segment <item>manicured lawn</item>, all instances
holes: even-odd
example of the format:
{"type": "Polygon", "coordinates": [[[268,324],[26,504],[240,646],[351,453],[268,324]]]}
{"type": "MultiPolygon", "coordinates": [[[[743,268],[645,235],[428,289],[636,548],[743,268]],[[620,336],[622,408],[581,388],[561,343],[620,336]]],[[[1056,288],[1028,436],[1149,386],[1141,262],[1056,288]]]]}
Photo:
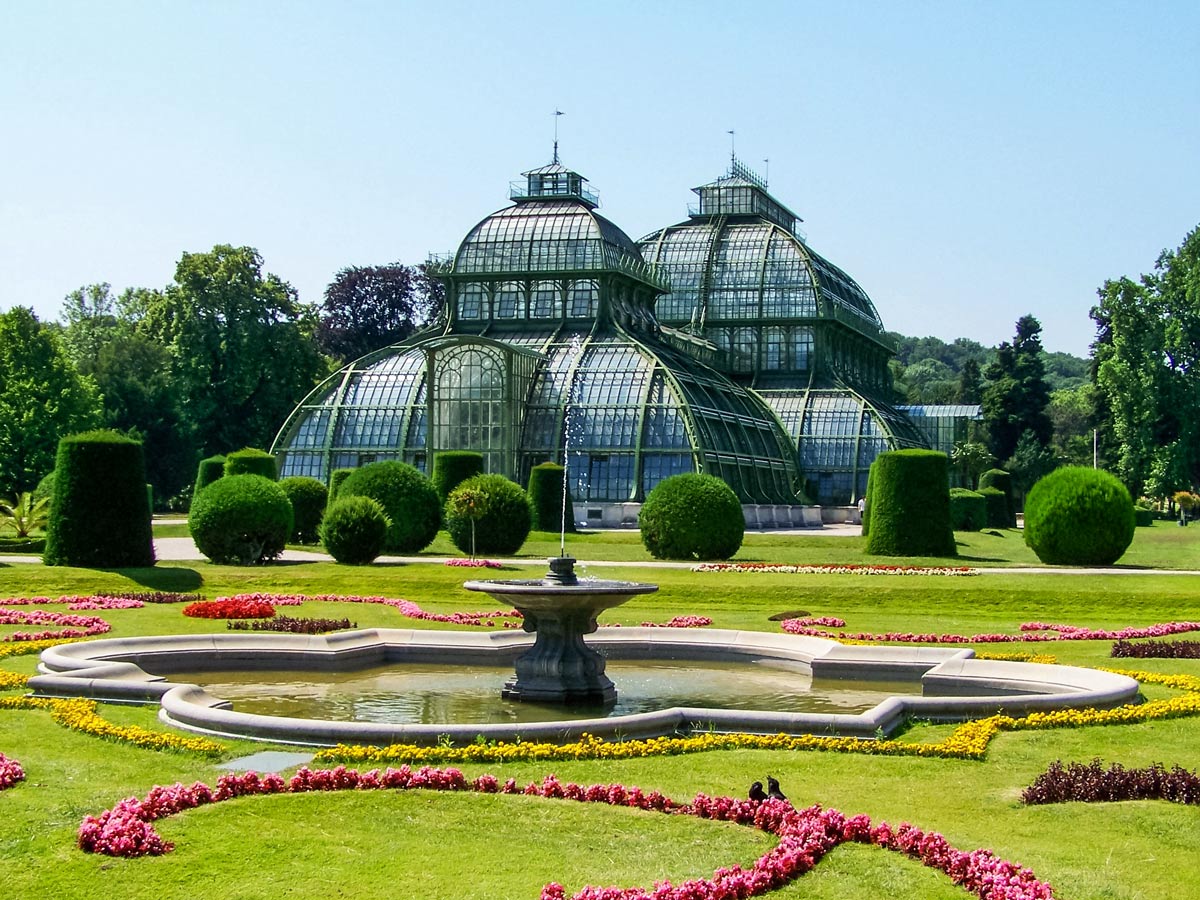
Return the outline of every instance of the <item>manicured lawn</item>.
{"type": "MultiPolygon", "coordinates": [[[[80,820],[157,784],[218,779],[213,760],[176,752],[153,752],[68,731],[40,711],[0,711],[0,751],[21,761],[28,778],[0,795],[0,859],[7,865],[4,895],[143,898],[242,897],[324,897],[536,898],[543,884],[559,880],[572,892],[589,883],[631,885],[709,875],[719,866],[751,863],[774,840],[751,829],[681,817],[516,796],[383,792],[244,798],[187,812],[155,824],[177,850],[163,857],[126,860],[83,854],[73,844],[80,820]]],[[[469,778],[487,772],[525,784],[553,772],[565,782],[618,782],[688,800],[698,792],[744,796],[748,783],[776,774],[796,806],[816,803],[941,832],[960,849],[986,847],[1033,870],[1067,900],[1200,897],[1200,808],[1159,802],[1024,807],[1019,792],[1054,759],[1200,767],[1200,717],[1143,724],[1003,733],[980,762],[819,752],[725,751],[674,757],[462,766],[469,778]]],[[[1031,619],[1107,628],[1200,618],[1196,576],[989,573],[972,577],[696,573],[629,566],[596,568],[594,575],[656,581],[661,590],[604,615],[602,622],[664,621],[674,615],[704,612],[723,628],[777,630],[769,616],[786,610],[843,617],[852,631],[1009,632],[1031,619]]],[[[387,595],[409,599],[434,612],[490,608],[490,600],[462,590],[461,581],[479,573],[426,564],[348,568],[320,562],[247,568],[175,563],[121,572],[0,565],[0,597],[124,590],[182,590],[216,596],[245,591],[387,595]]],[[[769,896],[800,898],[952,898],[969,896],[938,872],[874,847],[847,845],[835,849],[810,873],[769,896]]],[[[863,556],[859,539],[752,535],[738,558],[777,562],[880,562],[863,556]]],[[[1161,523],[1140,530],[1124,564],[1200,569],[1200,530],[1161,523]]],[[[1200,661],[1109,660],[1109,641],[980,647],[1052,653],[1064,662],[1200,676],[1200,661]]],[[[178,606],[100,612],[118,635],[221,630],[222,623],[184,618],[178,606]]],[[[957,536],[970,563],[1001,567],[1034,563],[1016,532],[957,536]]],[[[310,602],[288,614],[350,618],[361,626],[444,627],[405,619],[389,607],[310,602]]],[[[606,533],[569,538],[569,548],[582,559],[644,560],[636,535],[606,533]]],[[[151,708],[101,707],[109,721],[164,731],[151,708]]],[[[949,727],[914,724],[904,738],[937,741],[949,727]]],[[[0,659],[7,671],[33,673],[35,656],[0,659]]],[[[225,759],[264,749],[248,742],[226,741],[225,759]]],[[[530,558],[557,552],[550,535],[526,547],[530,558]]],[[[430,553],[457,555],[442,535],[430,553]]],[[[1146,696],[1173,696],[1176,692],[1153,686],[1146,696]]]]}

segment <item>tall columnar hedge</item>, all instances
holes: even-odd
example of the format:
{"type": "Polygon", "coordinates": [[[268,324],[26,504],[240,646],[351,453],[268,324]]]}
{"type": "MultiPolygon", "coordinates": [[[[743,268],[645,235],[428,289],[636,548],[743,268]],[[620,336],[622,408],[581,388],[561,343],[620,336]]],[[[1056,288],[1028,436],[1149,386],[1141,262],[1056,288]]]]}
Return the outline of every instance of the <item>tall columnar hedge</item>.
{"type": "Polygon", "coordinates": [[[483,454],[473,451],[453,450],[437,452],[434,456],[431,476],[431,481],[443,507],[452,490],[460,484],[470,478],[483,473],[484,469],[483,454]]]}
{"type": "Polygon", "coordinates": [[[353,468],[339,468],[333,470],[330,474],[328,500],[330,504],[337,499],[340,489],[345,480],[357,470],[353,468]]]}
{"type": "Polygon", "coordinates": [[[193,503],[195,498],[205,487],[224,476],[226,457],[222,455],[215,455],[199,461],[193,493],[193,503]]]}
{"type": "Polygon", "coordinates": [[[866,542],[866,552],[873,555],[894,556],[957,556],[951,523],[948,474],[949,462],[946,454],[936,451],[910,449],[880,453],[871,468],[867,505],[870,510],[870,527],[866,542]]]}
{"type": "Polygon", "coordinates": [[[571,496],[568,488],[565,493],[566,501],[565,507],[567,515],[563,517],[564,505],[564,479],[567,473],[563,466],[548,462],[531,467],[527,491],[533,508],[533,529],[558,533],[564,526],[567,533],[576,532],[571,496]]]}
{"type": "Polygon", "coordinates": [[[111,431],[97,431],[70,436],[61,440],[58,447],[51,512],[43,558],[47,565],[116,568],[152,566],[155,561],[142,444],[111,431]]]}
{"type": "Polygon", "coordinates": [[[1135,520],[1133,502],[1126,487],[1111,473],[1085,467],[1072,466],[1058,469],[1038,481],[1026,497],[1024,538],[1043,563],[1070,565],[1111,565],[1121,557],[1133,539],[1135,520]]]}
{"type": "Polygon", "coordinates": [[[446,504],[445,526],[451,540],[463,553],[510,555],[517,552],[525,542],[531,528],[532,510],[528,496],[520,486],[499,474],[480,474],[466,480],[452,490],[446,504]]]}
{"type": "Polygon", "coordinates": [[[981,474],[979,481],[979,489],[992,488],[1000,490],[1004,495],[1006,508],[1004,521],[989,521],[989,527],[1016,527],[1016,507],[1013,492],[1012,477],[1010,473],[1002,469],[990,469],[981,474]]]}
{"type": "Polygon", "coordinates": [[[982,494],[963,488],[950,488],[950,511],[953,530],[970,531],[978,531],[987,524],[987,501],[982,494]]]}
{"type": "Polygon", "coordinates": [[[224,469],[224,475],[254,474],[274,480],[278,480],[278,469],[275,457],[271,454],[260,449],[252,448],[246,448],[227,454],[224,469]]]}
{"type": "Polygon", "coordinates": [[[339,500],[351,496],[368,496],[380,503],[391,523],[385,548],[390,553],[417,553],[432,542],[441,523],[441,503],[429,479],[414,467],[398,461],[388,460],[368,464],[358,469],[343,482],[337,494],[339,500]]]}
{"type": "Polygon", "coordinates": [[[676,559],[720,560],[732,557],[740,547],[744,536],[745,520],[740,501],[732,489],[723,481],[711,475],[696,473],[686,473],[665,478],[648,494],[639,514],[639,526],[643,543],[655,558],[676,559]]]}
{"type": "Polygon", "coordinates": [[[994,487],[981,487],[978,492],[984,499],[986,506],[986,527],[991,528],[1010,528],[1009,501],[1002,490],[994,487]]]}
{"type": "Polygon", "coordinates": [[[292,505],[294,516],[294,522],[291,539],[296,542],[306,544],[315,544],[318,540],[318,528],[327,506],[328,490],[320,480],[303,476],[293,476],[280,480],[279,485],[284,491],[292,505]]]}

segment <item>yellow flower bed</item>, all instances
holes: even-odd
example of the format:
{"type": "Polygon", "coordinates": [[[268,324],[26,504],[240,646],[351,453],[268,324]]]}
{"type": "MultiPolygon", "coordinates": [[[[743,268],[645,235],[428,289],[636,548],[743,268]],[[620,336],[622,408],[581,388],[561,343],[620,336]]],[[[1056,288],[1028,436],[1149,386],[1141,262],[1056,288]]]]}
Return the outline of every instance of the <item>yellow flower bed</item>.
{"type": "Polygon", "coordinates": [[[48,639],[32,641],[10,641],[0,642],[0,660],[9,657],[39,653],[50,647],[62,644],[74,642],[78,639],[69,638],[63,639],[48,639]]]}
{"type": "Polygon", "coordinates": [[[28,676],[23,675],[4,670],[0,670],[0,690],[12,690],[21,688],[25,686],[28,680],[28,676]]]}

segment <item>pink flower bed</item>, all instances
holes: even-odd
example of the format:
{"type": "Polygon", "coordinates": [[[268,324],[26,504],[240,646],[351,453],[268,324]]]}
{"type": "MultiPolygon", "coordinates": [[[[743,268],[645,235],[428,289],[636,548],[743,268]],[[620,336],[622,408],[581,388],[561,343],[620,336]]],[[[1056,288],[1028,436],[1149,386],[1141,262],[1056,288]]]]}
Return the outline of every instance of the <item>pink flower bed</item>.
{"type": "Polygon", "coordinates": [[[0,790],[7,789],[25,778],[25,774],[19,762],[0,753],[0,790]]]}
{"type": "Polygon", "coordinates": [[[260,619],[273,617],[275,613],[274,605],[266,600],[246,597],[235,597],[192,603],[182,609],[182,614],[189,617],[215,619],[260,619]]]}
{"type": "Polygon", "coordinates": [[[340,595],[282,595],[254,593],[236,595],[230,598],[217,598],[222,600],[261,601],[277,606],[293,606],[312,601],[387,605],[395,609],[405,617],[420,620],[441,622],[465,626],[495,627],[497,620],[511,619],[516,621],[502,623],[504,627],[520,627],[520,614],[514,610],[499,610],[487,612],[459,612],[448,614],[439,614],[427,612],[411,601],[374,596],[340,595]]]}
{"type": "Polygon", "coordinates": [[[980,574],[979,569],[963,566],[914,566],[847,564],[802,564],[748,563],[703,563],[692,567],[692,571],[699,572],[773,573],[780,574],[847,574],[870,575],[936,575],[967,576],[980,574]]]}
{"type": "Polygon", "coordinates": [[[15,632],[2,639],[6,642],[43,640],[57,638],[73,638],[95,636],[112,630],[110,624],[100,617],[57,613],[41,610],[22,610],[0,607],[0,625],[44,625],[55,626],[61,630],[44,630],[36,632],[15,632]]]}
{"type": "Polygon", "coordinates": [[[501,563],[492,560],[455,558],[445,560],[445,566],[473,568],[479,568],[502,569],[501,563]]]}
{"type": "MultiPolygon", "coordinates": [[[[691,804],[680,804],[656,791],[648,792],[618,784],[585,786],[560,782],[552,775],[519,789],[513,778],[501,783],[494,775],[482,775],[469,782],[460,770],[407,767],[362,773],[339,766],[330,770],[301,769],[290,778],[252,773],[221,776],[215,789],[201,783],[153,788],[144,799],[129,798],[97,816],[85,816],[78,832],[78,846],[85,851],[123,857],[162,855],[174,848],[155,831],[151,822],[187,809],[243,796],[343,790],[407,789],[446,790],[515,794],[628,807],[752,826],[779,837],[779,843],[746,869],[736,865],[717,869],[711,879],[687,880],[676,886],[664,880],[652,889],[586,886],[571,896],[573,900],[733,900],[765,894],[812,869],[825,853],[844,842],[868,843],[912,857],[947,874],[952,881],[983,900],[1053,900],[1052,888],[1026,868],[998,858],[989,850],[966,852],[953,848],[941,834],[923,831],[905,823],[894,829],[885,823],[873,827],[865,814],[848,818],[836,810],[812,806],[798,811],[785,801],[755,801],[698,795],[691,804]]],[[[541,891],[541,900],[564,900],[568,896],[562,884],[550,883],[541,891]]]]}
{"type": "MultiPolygon", "coordinates": [[[[837,640],[942,644],[1041,642],[1065,640],[1110,640],[1164,636],[1200,630],[1200,622],[1171,622],[1142,627],[1131,627],[1119,630],[1095,629],[1078,626],[1037,623],[1022,623],[1018,634],[988,633],[969,635],[942,633],[885,632],[881,633],[839,631],[835,633],[813,626],[819,621],[809,617],[782,621],[781,628],[787,633],[827,638],[837,640]]],[[[842,628],[845,624],[841,619],[820,623],[830,627],[842,628]]]]}
{"type": "Polygon", "coordinates": [[[198,595],[161,592],[137,592],[94,595],[65,595],[57,598],[35,597],[7,598],[0,600],[0,606],[26,606],[67,605],[70,610],[108,610],[141,608],[147,603],[168,603],[196,601],[202,599],[198,595]]]}
{"type": "Polygon", "coordinates": [[[659,627],[692,628],[705,627],[710,625],[714,622],[710,617],[697,615],[681,615],[676,616],[664,623],[644,622],[640,623],[641,627],[659,627]]]}

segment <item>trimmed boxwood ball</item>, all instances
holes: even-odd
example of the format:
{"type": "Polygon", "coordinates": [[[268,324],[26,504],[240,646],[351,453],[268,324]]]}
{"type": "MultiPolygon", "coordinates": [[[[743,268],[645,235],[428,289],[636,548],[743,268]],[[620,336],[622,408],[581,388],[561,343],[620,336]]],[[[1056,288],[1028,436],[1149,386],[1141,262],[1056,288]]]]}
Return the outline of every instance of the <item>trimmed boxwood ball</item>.
{"type": "Polygon", "coordinates": [[[357,470],[353,468],[339,468],[333,470],[330,474],[329,484],[328,501],[330,503],[338,497],[341,486],[348,477],[357,470]]]}
{"type": "Polygon", "coordinates": [[[66,437],[59,442],[51,507],[43,560],[47,565],[116,568],[153,566],[155,561],[142,444],[112,431],[94,431],[66,437]]]}
{"type": "Polygon", "coordinates": [[[248,565],[274,560],[282,553],[293,527],[293,510],[284,489],[276,482],[263,476],[247,474],[224,476],[201,491],[194,500],[189,515],[189,530],[199,550],[214,563],[248,565]]]}
{"type": "Polygon", "coordinates": [[[573,513],[573,506],[568,486],[565,507],[568,515],[563,516],[564,506],[564,479],[566,472],[563,466],[547,461],[531,468],[528,485],[528,493],[533,510],[533,529],[557,533],[565,527],[565,532],[572,533],[576,531],[573,513]]]}
{"type": "Polygon", "coordinates": [[[979,487],[980,493],[986,488],[994,488],[1000,490],[1005,498],[1005,515],[1003,520],[989,521],[989,527],[1016,527],[1016,503],[1013,495],[1012,478],[1011,473],[1003,469],[988,469],[982,473],[979,479],[979,487]]]}
{"type": "Polygon", "coordinates": [[[954,530],[968,531],[977,531],[984,527],[987,521],[987,501],[980,493],[962,488],[950,488],[950,509],[952,526],[954,530]]]}
{"type": "Polygon", "coordinates": [[[1135,525],[1133,502],[1126,487],[1112,474],[1087,467],[1071,466],[1055,470],[1037,482],[1026,497],[1024,535],[1026,543],[1043,563],[1069,565],[1112,565],[1121,557],[1132,541],[1135,525]]]}
{"type": "Polygon", "coordinates": [[[639,514],[639,526],[643,543],[652,556],[662,559],[722,560],[731,558],[740,548],[745,533],[745,520],[739,498],[725,482],[711,475],[696,473],[686,473],[665,478],[648,494],[639,514]]]}
{"type": "Polygon", "coordinates": [[[326,508],[328,496],[328,490],[320,480],[304,476],[290,476],[279,481],[293,507],[294,523],[290,537],[292,541],[305,544],[315,544],[318,540],[318,528],[326,508]]]}
{"type": "Polygon", "coordinates": [[[529,534],[532,523],[532,508],[527,494],[520,486],[499,474],[481,474],[468,479],[452,490],[446,504],[445,527],[455,546],[464,553],[472,554],[472,517],[455,512],[456,500],[469,491],[481,495],[483,509],[474,522],[474,553],[479,554],[512,555],[521,548],[529,534]]]}
{"type": "Polygon", "coordinates": [[[349,565],[366,565],[374,561],[383,551],[387,537],[390,521],[381,504],[369,497],[361,496],[349,496],[334,501],[329,507],[319,527],[322,544],[336,562],[349,565]]]}
{"type": "Polygon", "coordinates": [[[466,480],[484,472],[483,453],[461,450],[435,452],[430,479],[443,507],[452,490],[466,480]]]}
{"type": "Polygon", "coordinates": [[[433,541],[441,524],[441,504],[429,479],[413,466],[392,460],[369,463],[354,471],[342,484],[338,492],[338,500],[350,496],[368,496],[381,504],[391,523],[384,550],[395,553],[413,553],[421,551],[433,541]]]}
{"type": "Polygon", "coordinates": [[[224,467],[224,475],[254,474],[274,480],[278,480],[278,469],[275,457],[271,454],[260,449],[252,448],[247,448],[227,454],[224,467]]]}
{"type": "Polygon", "coordinates": [[[215,455],[199,461],[193,493],[193,500],[205,487],[224,476],[226,457],[222,455],[215,455]]]}
{"type": "Polygon", "coordinates": [[[867,506],[870,510],[870,525],[865,548],[867,554],[889,556],[957,556],[951,520],[948,479],[949,463],[947,455],[937,451],[908,449],[879,453],[870,470],[867,506]]]}
{"type": "Polygon", "coordinates": [[[985,499],[986,509],[986,528],[1010,528],[1009,501],[1003,491],[994,487],[981,487],[978,492],[985,499]]]}

